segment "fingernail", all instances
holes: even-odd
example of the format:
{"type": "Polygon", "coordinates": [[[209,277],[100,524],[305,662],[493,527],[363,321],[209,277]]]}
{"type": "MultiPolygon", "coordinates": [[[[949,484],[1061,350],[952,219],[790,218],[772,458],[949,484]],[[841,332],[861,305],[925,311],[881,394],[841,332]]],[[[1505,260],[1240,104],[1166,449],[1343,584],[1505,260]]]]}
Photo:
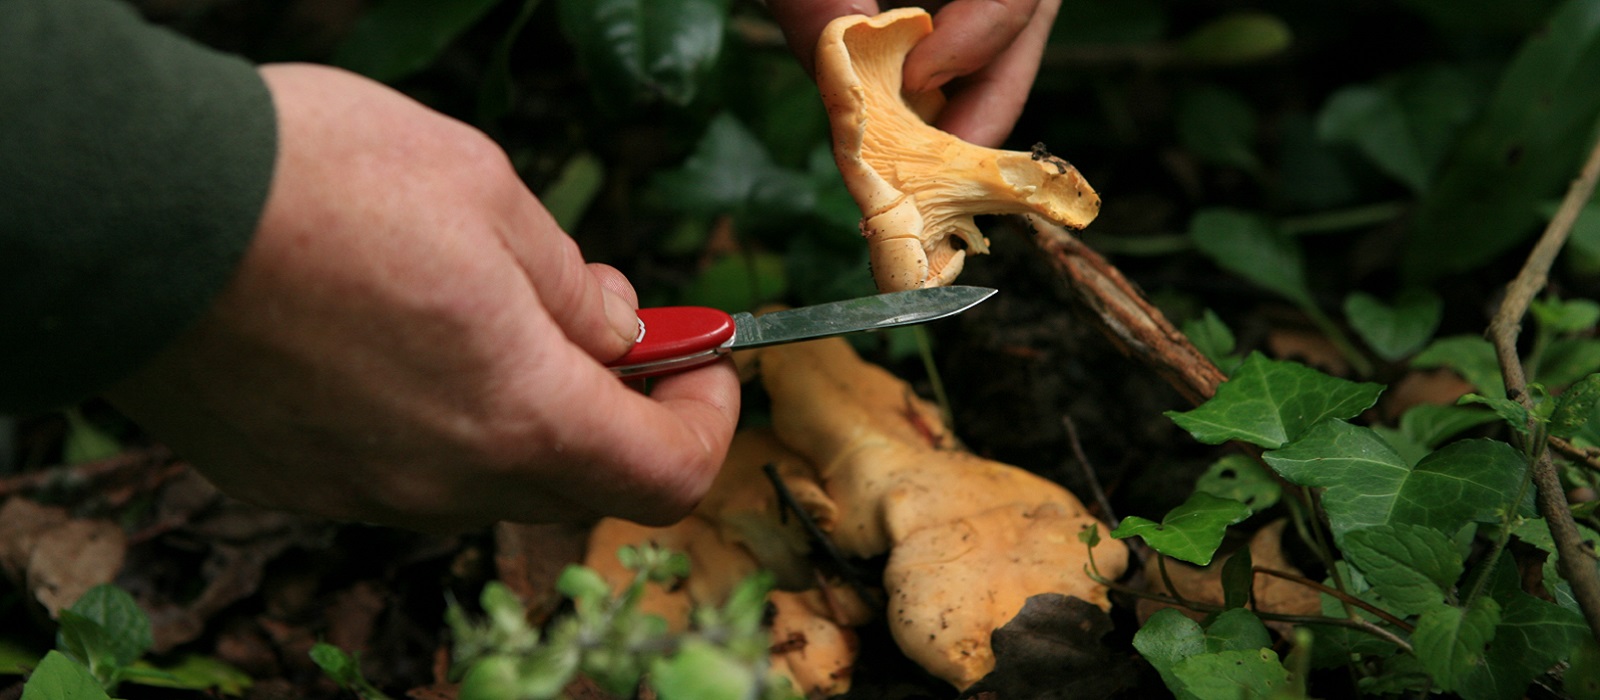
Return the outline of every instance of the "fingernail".
{"type": "Polygon", "coordinates": [[[604,290],[604,297],[605,311],[608,321],[616,333],[630,344],[637,342],[642,335],[643,328],[636,311],[625,299],[609,290],[604,290]]]}

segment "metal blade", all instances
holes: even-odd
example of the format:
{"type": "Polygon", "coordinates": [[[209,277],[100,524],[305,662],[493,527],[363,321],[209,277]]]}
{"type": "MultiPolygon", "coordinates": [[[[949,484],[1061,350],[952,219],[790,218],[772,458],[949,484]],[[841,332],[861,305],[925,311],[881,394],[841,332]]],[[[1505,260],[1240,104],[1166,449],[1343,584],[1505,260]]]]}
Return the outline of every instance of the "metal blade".
{"type": "Polygon", "coordinates": [[[757,317],[747,313],[734,314],[736,329],[731,349],[742,349],[929,322],[961,313],[995,294],[996,289],[968,286],[949,286],[889,293],[774,312],[757,317]]]}

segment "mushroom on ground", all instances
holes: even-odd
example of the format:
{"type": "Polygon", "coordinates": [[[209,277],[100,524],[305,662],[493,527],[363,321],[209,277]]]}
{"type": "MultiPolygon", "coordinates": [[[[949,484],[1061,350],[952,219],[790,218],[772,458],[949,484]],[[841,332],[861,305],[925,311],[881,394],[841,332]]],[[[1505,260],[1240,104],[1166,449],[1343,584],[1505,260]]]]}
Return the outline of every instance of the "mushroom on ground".
{"type": "MultiPolygon", "coordinates": [[[[1038,475],[956,449],[937,412],[886,371],[860,359],[842,338],[762,348],[755,360],[772,403],[773,428],[784,443],[815,466],[836,517],[823,526],[840,550],[861,558],[890,553],[884,576],[889,602],[885,614],[900,649],[930,672],[964,690],[995,667],[990,634],[1011,620],[1030,596],[1048,592],[1075,596],[1104,608],[1109,607],[1105,588],[1085,574],[1090,549],[1077,537],[1082,529],[1099,524],[1071,492],[1038,475]]],[[[1126,568],[1127,550],[1121,542],[1104,537],[1093,551],[1100,573],[1113,579],[1126,568]]]]}
{"type": "Polygon", "coordinates": [[[880,292],[949,285],[962,269],[967,251],[987,253],[987,241],[972,219],[977,214],[1037,213],[1063,226],[1082,229],[1096,217],[1101,200],[1074,166],[1038,147],[1031,152],[997,150],[970,144],[927,123],[944,104],[938,91],[907,95],[903,92],[902,69],[907,52],[933,29],[930,16],[919,8],[902,8],[874,16],[850,15],[833,20],[819,39],[815,73],[832,125],[834,155],[849,190],[863,213],[861,229],[868,242],[873,275],[880,292]]]}

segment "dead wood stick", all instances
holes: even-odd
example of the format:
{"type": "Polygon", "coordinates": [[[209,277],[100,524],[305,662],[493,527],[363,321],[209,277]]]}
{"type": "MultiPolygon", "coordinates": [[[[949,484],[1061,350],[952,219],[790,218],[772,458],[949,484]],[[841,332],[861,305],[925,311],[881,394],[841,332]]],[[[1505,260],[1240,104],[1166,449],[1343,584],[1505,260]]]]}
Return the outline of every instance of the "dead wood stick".
{"type": "MultiPolygon", "coordinates": [[[[1516,346],[1522,320],[1534,296],[1545,288],[1550,270],[1583,206],[1588,202],[1600,177],[1600,143],[1596,143],[1579,175],[1571,184],[1560,208],[1547,226],[1516,277],[1507,287],[1507,291],[1488,328],[1488,335],[1495,348],[1508,398],[1519,402],[1533,413],[1531,397],[1526,390],[1526,374],[1516,346]]],[[[1538,492],[1537,503],[1554,539],[1560,573],[1569,582],[1593,636],[1600,641],[1600,575],[1590,551],[1586,550],[1571,514],[1549,449],[1538,449],[1531,475],[1538,492]]],[[[1539,435],[1534,419],[1529,417],[1529,434],[1539,435]]]]}
{"type": "Polygon", "coordinates": [[[163,447],[154,447],[129,450],[107,458],[74,465],[60,465],[7,477],[0,480],[0,498],[35,491],[54,486],[78,486],[110,477],[124,471],[142,469],[162,464],[172,459],[171,453],[163,447]]]}
{"type": "Polygon", "coordinates": [[[1148,365],[1196,406],[1210,398],[1226,376],[1207,358],[1111,264],[1064,228],[1031,213],[1025,216],[1035,233],[1035,242],[1081,303],[1095,314],[1102,330],[1119,348],[1148,365]]]}

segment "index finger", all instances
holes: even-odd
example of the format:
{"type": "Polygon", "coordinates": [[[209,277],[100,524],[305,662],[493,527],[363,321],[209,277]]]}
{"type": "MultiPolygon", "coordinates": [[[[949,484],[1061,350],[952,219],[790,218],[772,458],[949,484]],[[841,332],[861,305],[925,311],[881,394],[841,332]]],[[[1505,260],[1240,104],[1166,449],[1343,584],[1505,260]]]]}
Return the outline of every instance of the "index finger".
{"type": "Polygon", "coordinates": [[[821,34],[829,22],[838,17],[855,14],[876,15],[879,11],[877,0],[768,0],[768,10],[783,31],[792,51],[808,74],[815,74],[814,62],[817,44],[821,34]]]}
{"type": "Polygon", "coordinates": [[[914,47],[907,57],[904,70],[906,90],[919,92],[940,87],[950,79],[971,74],[987,66],[1008,49],[1030,23],[1038,8],[1039,0],[953,0],[938,10],[933,17],[934,30],[914,47]]]}

